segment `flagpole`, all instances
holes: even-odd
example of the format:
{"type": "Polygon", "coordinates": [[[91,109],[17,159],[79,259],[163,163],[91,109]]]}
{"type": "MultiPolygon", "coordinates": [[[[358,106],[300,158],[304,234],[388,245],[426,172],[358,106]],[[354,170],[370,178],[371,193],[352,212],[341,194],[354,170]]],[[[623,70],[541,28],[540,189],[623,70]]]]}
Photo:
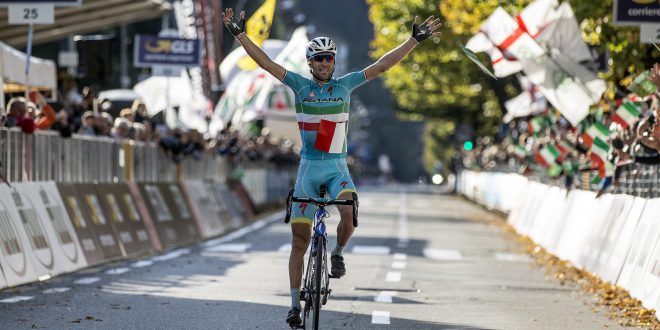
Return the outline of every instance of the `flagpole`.
{"type": "Polygon", "coordinates": [[[30,84],[29,74],[30,66],[30,62],[32,50],[33,38],[33,25],[31,22],[29,25],[28,32],[28,36],[26,53],[25,80],[25,95],[27,98],[29,94],[30,84]]]}

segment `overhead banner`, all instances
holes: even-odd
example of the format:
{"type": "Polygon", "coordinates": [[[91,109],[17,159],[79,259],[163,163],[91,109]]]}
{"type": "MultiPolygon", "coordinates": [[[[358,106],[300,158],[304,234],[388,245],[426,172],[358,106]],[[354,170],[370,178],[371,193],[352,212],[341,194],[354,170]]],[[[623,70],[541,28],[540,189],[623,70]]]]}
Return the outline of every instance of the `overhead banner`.
{"type": "Polygon", "coordinates": [[[640,0],[614,0],[613,12],[614,24],[623,25],[639,25],[642,23],[655,23],[660,22],[660,2],[656,1],[640,0]]]}
{"type": "Polygon", "coordinates": [[[155,65],[161,65],[185,67],[195,67],[201,65],[201,41],[198,39],[189,39],[140,35],[136,35],[134,45],[134,67],[151,67],[155,65]]]}

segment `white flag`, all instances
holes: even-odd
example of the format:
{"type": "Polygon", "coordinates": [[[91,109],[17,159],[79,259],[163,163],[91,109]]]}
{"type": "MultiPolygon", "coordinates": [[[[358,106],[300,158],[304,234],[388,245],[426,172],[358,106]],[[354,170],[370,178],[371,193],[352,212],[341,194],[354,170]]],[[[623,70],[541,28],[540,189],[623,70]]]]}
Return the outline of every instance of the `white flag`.
{"type": "Polygon", "coordinates": [[[593,57],[588,47],[582,38],[581,31],[575,17],[573,10],[568,2],[563,2],[555,12],[548,26],[538,35],[537,40],[548,48],[558,50],[576,62],[580,62],[593,60],[593,57]]]}
{"type": "Polygon", "coordinates": [[[511,58],[524,59],[534,58],[543,55],[546,51],[519,25],[517,21],[502,8],[498,7],[481,26],[481,30],[504,55],[511,58]]]}
{"type": "Polygon", "coordinates": [[[491,60],[491,62],[495,76],[500,77],[505,77],[522,70],[522,67],[519,62],[506,59],[502,53],[496,48],[484,33],[479,32],[470,39],[466,45],[466,47],[474,52],[487,52],[491,60]]]}
{"type": "Polygon", "coordinates": [[[504,122],[507,123],[513,119],[519,117],[524,117],[541,113],[546,109],[547,105],[546,99],[540,91],[538,87],[530,82],[525,76],[519,75],[519,79],[523,92],[517,96],[505,102],[505,105],[507,112],[504,117],[504,122]]]}
{"type": "Polygon", "coordinates": [[[548,56],[541,56],[532,64],[530,60],[523,63],[523,70],[527,73],[527,69],[536,70],[536,77],[543,76],[544,80],[538,84],[540,90],[552,105],[574,126],[575,126],[588,115],[589,106],[598,102],[606,88],[606,83],[586,68],[567,57],[560,54],[553,54],[552,59],[548,56]],[[542,71],[543,74],[537,74],[542,71]]]}

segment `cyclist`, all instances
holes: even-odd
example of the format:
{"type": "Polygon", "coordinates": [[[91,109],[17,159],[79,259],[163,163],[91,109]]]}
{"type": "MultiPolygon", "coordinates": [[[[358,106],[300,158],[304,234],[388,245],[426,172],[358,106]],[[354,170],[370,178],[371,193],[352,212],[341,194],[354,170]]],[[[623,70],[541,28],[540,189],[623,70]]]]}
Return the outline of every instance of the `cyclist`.
{"type": "MultiPolygon", "coordinates": [[[[439,36],[441,32],[435,32],[441,25],[440,20],[431,16],[421,23],[419,17],[415,17],[410,38],[363,70],[351,73],[339,78],[333,78],[337,50],[334,42],[329,37],[318,37],[311,40],[306,47],[306,56],[312,79],[308,79],[287,70],[270,59],[245,33],[245,13],[241,12],[238,19],[234,17],[232,8],[227,8],[223,14],[223,23],[243,47],[248,55],[263,69],[271,74],[293,90],[295,94],[296,115],[303,144],[301,151],[301,158],[295,188],[295,195],[301,197],[317,197],[321,185],[326,184],[330,198],[351,199],[355,188],[346,165],[346,136],[349,113],[350,94],[354,89],[368,81],[372,80],[398,63],[422,41],[432,36],[439,36]]],[[[314,209],[303,204],[294,205],[291,218],[292,226],[292,248],[289,261],[289,274],[291,291],[292,307],[285,320],[293,327],[302,324],[300,297],[300,290],[304,264],[304,255],[310,240],[314,209]]],[[[352,216],[352,206],[339,206],[339,210],[341,219],[337,228],[337,244],[331,253],[331,273],[333,277],[340,277],[346,274],[342,252],[353,232],[352,216]]]]}

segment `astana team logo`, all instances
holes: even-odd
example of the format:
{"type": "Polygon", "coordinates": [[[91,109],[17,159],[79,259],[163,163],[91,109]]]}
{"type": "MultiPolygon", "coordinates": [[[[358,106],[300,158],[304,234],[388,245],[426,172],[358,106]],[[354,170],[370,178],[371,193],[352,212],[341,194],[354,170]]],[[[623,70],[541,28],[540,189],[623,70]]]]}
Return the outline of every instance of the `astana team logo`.
{"type": "Polygon", "coordinates": [[[49,219],[55,230],[57,238],[62,248],[63,253],[66,258],[74,264],[79,263],[79,253],[77,245],[73,238],[72,228],[70,229],[66,224],[65,215],[63,207],[56,203],[56,198],[41,188],[39,193],[47,212],[49,219]]]}

